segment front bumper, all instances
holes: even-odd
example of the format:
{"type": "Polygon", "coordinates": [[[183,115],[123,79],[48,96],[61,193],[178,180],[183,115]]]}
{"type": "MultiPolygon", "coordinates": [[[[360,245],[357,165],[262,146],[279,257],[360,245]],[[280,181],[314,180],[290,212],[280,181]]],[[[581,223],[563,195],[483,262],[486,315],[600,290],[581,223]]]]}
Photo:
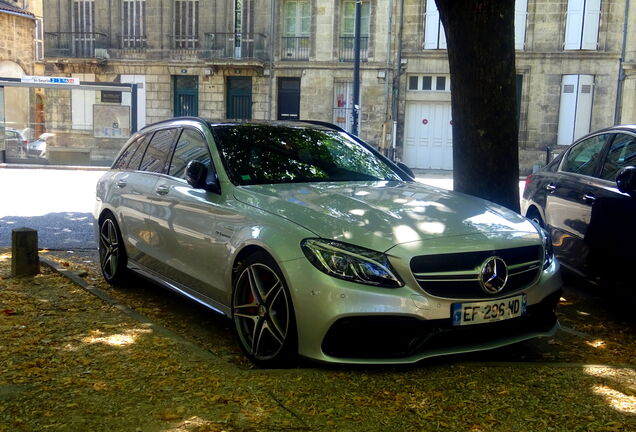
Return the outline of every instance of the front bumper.
{"type": "Polygon", "coordinates": [[[300,355],[316,360],[333,363],[387,364],[413,363],[429,357],[491,349],[537,337],[553,335],[559,329],[555,309],[561,294],[561,280],[556,261],[544,271],[537,283],[513,294],[526,293],[527,314],[523,317],[492,323],[457,327],[451,323],[451,305],[466,300],[436,298],[427,294],[418,286],[406,286],[395,289],[373,287],[339,280],[328,276],[315,269],[305,258],[284,263],[281,268],[289,285],[296,315],[300,355]]]}

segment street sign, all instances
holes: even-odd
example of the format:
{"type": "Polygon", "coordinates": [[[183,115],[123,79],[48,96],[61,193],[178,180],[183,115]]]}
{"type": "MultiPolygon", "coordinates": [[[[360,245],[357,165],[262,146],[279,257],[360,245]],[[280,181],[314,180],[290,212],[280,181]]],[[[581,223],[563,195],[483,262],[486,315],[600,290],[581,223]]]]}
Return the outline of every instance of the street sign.
{"type": "Polygon", "coordinates": [[[56,84],[77,85],[81,84],[79,78],[71,77],[58,77],[36,76],[26,76],[21,78],[21,82],[28,83],[56,84]]]}

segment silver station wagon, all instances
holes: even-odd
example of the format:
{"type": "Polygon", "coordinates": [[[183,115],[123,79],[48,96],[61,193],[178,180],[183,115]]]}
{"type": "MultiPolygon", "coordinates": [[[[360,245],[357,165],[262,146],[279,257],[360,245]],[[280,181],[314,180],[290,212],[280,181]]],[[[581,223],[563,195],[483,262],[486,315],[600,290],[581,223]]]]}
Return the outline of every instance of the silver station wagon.
{"type": "Polygon", "coordinates": [[[560,295],[561,281],[548,234],[521,215],[481,199],[417,184],[405,166],[394,164],[371,147],[336,126],[318,122],[211,122],[196,118],[179,118],[151,125],[132,136],[97,187],[95,214],[100,258],[104,278],[112,284],[122,284],[131,270],[231,318],[242,350],[255,364],[268,367],[291,364],[298,355],[324,362],[359,363],[409,363],[433,356],[494,348],[540,336],[552,335],[558,327],[555,311],[560,295]]]}

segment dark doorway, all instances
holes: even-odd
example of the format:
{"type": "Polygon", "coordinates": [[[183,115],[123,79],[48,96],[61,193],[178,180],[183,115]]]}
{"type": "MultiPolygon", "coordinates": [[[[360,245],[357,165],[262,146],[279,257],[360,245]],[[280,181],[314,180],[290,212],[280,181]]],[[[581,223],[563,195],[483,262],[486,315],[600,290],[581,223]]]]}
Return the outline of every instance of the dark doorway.
{"type": "Polygon", "coordinates": [[[278,78],[278,120],[298,120],[300,117],[300,78],[278,78]]]}
{"type": "Polygon", "coordinates": [[[173,108],[174,116],[198,116],[198,76],[173,76],[173,83],[174,97],[173,108]]]}
{"type": "Polygon", "coordinates": [[[227,77],[227,119],[252,119],[252,84],[251,77],[227,77]]]}

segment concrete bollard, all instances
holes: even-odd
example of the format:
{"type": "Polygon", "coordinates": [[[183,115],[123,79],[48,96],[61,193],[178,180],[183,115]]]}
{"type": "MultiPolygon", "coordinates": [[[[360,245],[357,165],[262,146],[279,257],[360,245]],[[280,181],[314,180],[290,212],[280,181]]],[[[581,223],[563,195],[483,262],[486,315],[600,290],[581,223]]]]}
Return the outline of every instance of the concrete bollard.
{"type": "Polygon", "coordinates": [[[38,251],[38,235],[37,230],[26,228],[12,229],[12,256],[11,275],[15,277],[18,276],[31,276],[39,274],[40,270],[38,251]]]}

